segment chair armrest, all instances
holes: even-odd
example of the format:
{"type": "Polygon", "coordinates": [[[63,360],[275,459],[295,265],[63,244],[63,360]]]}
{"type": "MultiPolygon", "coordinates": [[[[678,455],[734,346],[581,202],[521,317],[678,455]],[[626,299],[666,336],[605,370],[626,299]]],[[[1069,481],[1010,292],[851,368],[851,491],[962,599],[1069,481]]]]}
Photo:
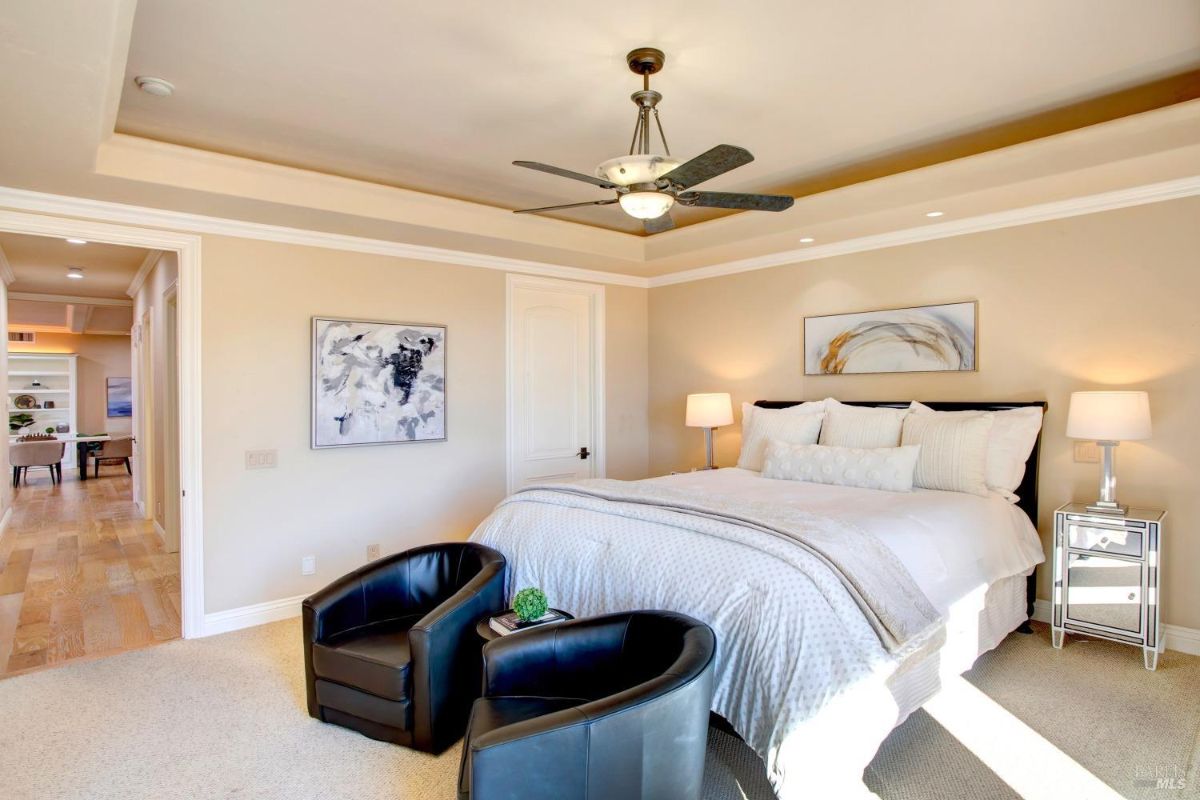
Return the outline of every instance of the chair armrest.
{"type": "Polygon", "coordinates": [[[589,746],[587,717],[577,709],[571,708],[489,731],[470,741],[469,763],[471,800],[489,800],[519,796],[524,800],[558,800],[564,797],[584,797],[587,793],[589,746]],[[535,764],[537,769],[519,770],[521,764],[535,764]]]}
{"type": "Polygon", "coordinates": [[[475,624],[484,616],[497,613],[504,608],[505,561],[498,560],[487,564],[459,590],[426,614],[409,631],[409,643],[413,659],[414,733],[436,743],[436,748],[453,743],[459,737],[472,701],[479,695],[479,653],[481,641],[475,632],[475,624]]]}

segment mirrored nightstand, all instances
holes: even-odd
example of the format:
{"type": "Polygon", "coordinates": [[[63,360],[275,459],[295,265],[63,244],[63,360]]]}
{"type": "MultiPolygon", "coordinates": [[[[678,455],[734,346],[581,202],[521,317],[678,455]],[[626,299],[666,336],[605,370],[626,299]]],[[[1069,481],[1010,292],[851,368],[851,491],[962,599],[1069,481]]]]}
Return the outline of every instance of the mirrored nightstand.
{"type": "Polygon", "coordinates": [[[1051,621],[1053,646],[1061,649],[1066,632],[1080,633],[1138,646],[1143,649],[1145,668],[1155,670],[1161,645],[1160,618],[1161,534],[1166,511],[1132,508],[1123,516],[1091,513],[1083,503],[1071,503],[1055,511],[1053,604],[1051,621]]]}

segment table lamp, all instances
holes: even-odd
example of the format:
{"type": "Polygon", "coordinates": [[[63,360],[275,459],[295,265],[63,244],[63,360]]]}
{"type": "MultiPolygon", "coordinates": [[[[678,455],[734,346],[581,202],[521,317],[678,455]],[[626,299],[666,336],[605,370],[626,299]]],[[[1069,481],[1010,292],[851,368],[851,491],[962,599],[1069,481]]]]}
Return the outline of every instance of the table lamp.
{"type": "Polygon", "coordinates": [[[733,413],[730,395],[726,393],[702,393],[687,395],[686,419],[685,424],[689,427],[705,428],[706,456],[706,464],[702,469],[708,470],[715,469],[713,461],[713,428],[733,424],[733,413]]]}
{"type": "Polygon", "coordinates": [[[1129,508],[1118,503],[1115,496],[1116,486],[1113,449],[1122,441],[1144,440],[1151,437],[1151,423],[1148,395],[1145,391],[1093,391],[1095,392],[1072,392],[1067,425],[1067,437],[1096,441],[1102,451],[1102,472],[1099,499],[1086,507],[1090,512],[1117,515],[1124,515],[1129,508]]]}

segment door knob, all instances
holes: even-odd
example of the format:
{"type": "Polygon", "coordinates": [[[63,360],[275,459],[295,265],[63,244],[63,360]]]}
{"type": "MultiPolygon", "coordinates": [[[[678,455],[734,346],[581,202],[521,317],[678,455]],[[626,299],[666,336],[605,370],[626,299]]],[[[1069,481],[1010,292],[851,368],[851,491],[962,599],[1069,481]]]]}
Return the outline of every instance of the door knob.
{"type": "Polygon", "coordinates": [[[581,460],[585,460],[589,458],[590,454],[589,449],[585,446],[580,449],[578,455],[581,460]]]}

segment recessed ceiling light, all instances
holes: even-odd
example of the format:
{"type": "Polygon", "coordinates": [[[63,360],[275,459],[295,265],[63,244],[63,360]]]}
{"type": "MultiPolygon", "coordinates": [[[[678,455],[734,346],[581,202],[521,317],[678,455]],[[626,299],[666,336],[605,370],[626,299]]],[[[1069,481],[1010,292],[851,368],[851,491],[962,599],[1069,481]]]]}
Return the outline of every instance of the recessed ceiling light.
{"type": "Polygon", "coordinates": [[[814,243],[815,239],[811,237],[803,237],[798,241],[803,244],[814,243]]]}
{"type": "Polygon", "coordinates": [[[76,267],[69,267],[66,276],[67,278],[79,280],[84,278],[84,272],[82,268],[76,267]]]}
{"type": "Polygon", "coordinates": [[[944,215],[944,212],[940,211],[930,211],[924,215],[930,218],[934,218],[939,217],[944,215]]]}
{"type": "Polygon", "coordinates": [[[79,245],[88,244],[87,240],[79,238],[66,238],[65,241],[70,244],[79,245]]]}
{"type": "Polygon", "coordinates": [[[161,78],[149,76],[138,76],[134,80],[138,88],[147,93],[157,97],[166,97],[173,94],[175,87],[169,82],[161,78]]]}

